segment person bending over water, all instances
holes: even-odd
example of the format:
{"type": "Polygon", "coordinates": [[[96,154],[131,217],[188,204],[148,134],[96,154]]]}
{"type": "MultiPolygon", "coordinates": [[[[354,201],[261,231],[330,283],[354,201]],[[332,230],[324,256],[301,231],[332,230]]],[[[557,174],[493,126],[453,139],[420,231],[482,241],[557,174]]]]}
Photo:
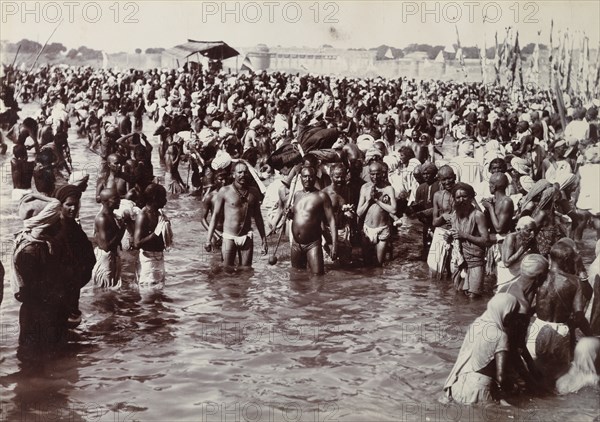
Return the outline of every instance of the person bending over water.
{"type": "Polygon", "coordinates": [[[500,398],[503,391],[507,391],[511,389],[507,376],[507,366],[510,349],[508,330],[512,324],[512,319],[520,307],[516,298],[510,294],[500,293],[495,296],[488,302],[486,311],[472,323],[466,335],[455,363],[444,385],[444,392],[448,398],[463,404],[471,404],[492,402],[500,398]]]}

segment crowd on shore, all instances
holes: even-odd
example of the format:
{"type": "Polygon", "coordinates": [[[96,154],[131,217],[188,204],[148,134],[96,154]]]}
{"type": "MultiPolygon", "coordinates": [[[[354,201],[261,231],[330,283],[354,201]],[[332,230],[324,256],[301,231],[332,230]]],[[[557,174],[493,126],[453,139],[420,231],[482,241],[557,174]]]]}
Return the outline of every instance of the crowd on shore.
{"type": "MultiPolygon", "coordinates": [[[[600,239],[600,194],[599,100],[565,96],[565,109],[552,92],[531,87],[519,92],[474,83],[350,78],[279,73],[229,74],[188,66],[171,70],[100,70],[87,67],[45,66],[27,74],[8,67],[4,72],[0,115],[2,152],[11,154],[12,196],[24,228],[16,236],[12,264],[14,297],[21,303],[19,353],[24,362],[48,353],[80,323],[79,296],[83,286],[118,289],[121,285],[121,259],[126,253],[137,263],[135,278],[140,287],[163,288],[165,280],[164,252],[173,242],[172,222],[163,210],[169,198],[188,192],[201,197],[205,250],[220,250],[224,268],[252,266],[255,229],[261,239],[261,253],[269,254],[268,236],[287,232],[291,248],[291,266],[318,276],[325,274],[325,256],[344,265],[381,266],[393,258],[392,244],[401,226],[411,221],[422,225],[422,259],[427,262],[433,279],[449,279],[459,293],[473,301],[485,297],[484,280],[493,280],[494,293],[484,314],[473,323],[444,389],[449,399],[468,404],[500,399],[520,388],[539,390],[555,385],[560,394],[598,383],[600,319],[600,242],[595,251],[596,260],[587,269],[580,256],[584,231],[591,230],[600,239]],[[88,176],[76,181],[68,143],[83,142],[98,156],[100,172],[93,195],[102,208],[94,219],[94,245],[79,224],[80,200],[87,194],[88,176]],[[31,100],[40,102],[39,113],[21,118],[19,104],[24,86],[31,100]],[[151,160],[156,153],[167,174],[164,186],[157,180],[151,160]],[[186,181],[180,173],[181,162],[189,168],[186,181]],[[68,139],[69,128],[76,128],[78,139],[68,139]]],[[[271,253],[269,264],[277,264],[276,253],[271,253]]]]}

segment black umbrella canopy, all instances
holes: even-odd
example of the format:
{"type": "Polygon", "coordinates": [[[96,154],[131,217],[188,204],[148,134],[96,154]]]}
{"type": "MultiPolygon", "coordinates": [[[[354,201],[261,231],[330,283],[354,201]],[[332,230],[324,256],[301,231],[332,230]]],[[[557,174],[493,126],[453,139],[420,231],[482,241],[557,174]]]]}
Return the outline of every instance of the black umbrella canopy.
{"type": "Polygon", "coordinates": [[[239,52],[224,42],[222,41],[197,41],[188,39],[187,43],[180,45],[166,51],[179,59],[184,59],[193,55],[199,54],[213,60],[224,60],[239,55],[239,52]]]}

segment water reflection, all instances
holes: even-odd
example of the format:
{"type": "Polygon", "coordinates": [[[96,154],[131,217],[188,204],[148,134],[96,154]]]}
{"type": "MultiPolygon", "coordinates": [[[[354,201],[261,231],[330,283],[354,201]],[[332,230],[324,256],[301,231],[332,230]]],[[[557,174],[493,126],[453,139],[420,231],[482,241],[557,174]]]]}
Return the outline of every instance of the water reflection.
{"type": "MultiPolygon", "coordinates": [[[[244,420],[243,408],[250,412],[252,403],[260,405],[263,420],[358,420],[503,420],[552,419],[573,420],[592,419],[598,412],[597,392],[586,391],[570,397],[525,398],[516,409],[488,408],[488,416],[480,410],[456,407],[446,408],[437,401],[444,381],[457,356],[467,326],[484,310],[485,302],[470,302],[455,294],[449,281],[430,282],[425,264],[419,261],[420,227],[403,226],[394,246],[395,260],[383,268],[359,269],[326,264],[326,276],[311,276],[308,271],[289,268],[289,244],[282,239],[276,266],[268,266],[266,257],[254,254],[254,270],[240,270],[230,275],[223,270],[218,253],[207,254],[201,246],[206,234],[199,223],[198,199],[184,195],[170,201],[165,209],[174,223],[175,245],[166,255],[167,280],[164,290],[140,290],[130,284],[135,277],[132,266],[125,269],[125,287],[118,291],[97,290],[88,285],[82,292],[81,304],[84,320],[73,336],[67,353],[32,376],[21,372],[16,355],[19,306],[7,284],[10,276],[9,255],[1,256],[7,270],[6,292],[1,311],[2,326],[0,380],[4,420],[203,420],[244,420]]],[[[0,239],[6,251],[20,223],[9,203],[10,193],[3,182],[0,186],[0,239]]],[[[93,219],[99,208],[93,197],[95,178],[92,174],[89,189],[83,196],[81,213],[84,230],[91,235],[93,219]]],[[[98,163],[97,159],[73,133],[70,139],[75,168],[98,163]]],[[[162,171],[156,158],[153,168],[162,171]]],[[[587,248],[592,250],[590,239],[586,239],[587,248]]],[[[277,239],[269,239],[271,249],[277,239]]]]}

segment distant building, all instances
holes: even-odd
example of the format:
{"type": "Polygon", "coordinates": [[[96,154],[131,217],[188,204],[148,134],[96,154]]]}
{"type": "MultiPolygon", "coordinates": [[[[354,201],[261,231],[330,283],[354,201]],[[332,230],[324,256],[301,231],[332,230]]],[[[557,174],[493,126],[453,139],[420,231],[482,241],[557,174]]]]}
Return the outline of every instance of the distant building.
{"type": "Polygon", "coordinates": [[[371,66],[375,58],[376,51],[365,51],[338,49],[325,46],[314,48],[294,47],[290,48],[280,47],[268,47],[262,43],[255,47],[247,49],[246,55],[251,61],[257,71],[268,70],[273,71],[277,70],[291,72],[309,73],[348,74],[358,74],[366,68],[371,66]]]}

